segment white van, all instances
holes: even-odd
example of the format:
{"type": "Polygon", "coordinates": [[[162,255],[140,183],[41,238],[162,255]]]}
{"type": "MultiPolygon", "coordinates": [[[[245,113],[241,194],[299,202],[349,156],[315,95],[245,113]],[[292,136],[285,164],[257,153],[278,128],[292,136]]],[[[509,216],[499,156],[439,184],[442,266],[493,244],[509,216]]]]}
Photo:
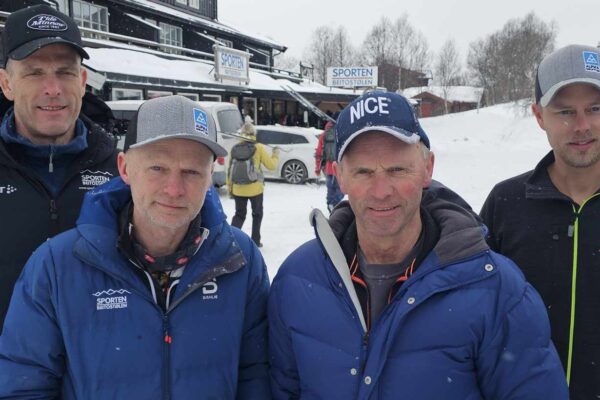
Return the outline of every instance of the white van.
{"type": "MultiPolygon", "coordinates": [[[[237,133],[243,123],[242,117],[238,108],[235,104],[226,102],[213,102],[205,101],[198,103],[214,118],[218,134],[217,137],[218,142],[229,151],[235,143],[234,138],[227,136],[226,133],[237,133]]],[[[116,101],[106,101],[106,103],[111,109],[117,121],[117,129],[122,133],[118,142],[118,147],[122,149],[124,145],[126,131],[128,123],[140,106],[146,100],[118,100],[116,101]]],[[[218,157],[215,163],[213,178],[213,184],[218,187],[224,186],[226,182],[226,165],[224,157],[218,157]]]]}

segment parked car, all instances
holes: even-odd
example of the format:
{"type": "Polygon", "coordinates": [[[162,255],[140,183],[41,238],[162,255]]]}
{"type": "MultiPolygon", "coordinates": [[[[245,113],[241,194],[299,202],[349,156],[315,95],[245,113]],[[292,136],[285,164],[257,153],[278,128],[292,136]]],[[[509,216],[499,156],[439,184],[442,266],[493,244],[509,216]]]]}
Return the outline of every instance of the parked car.
{"type": "MultiPolygon", "coordinates": [[[[242,124],[242,119],[240,111],[235,104],[224,102],[200,102],[200,105],[208,112],[209,112],[215,121],[218,134],[217,139],[226,149],[230,149],[232,145],[231,140],[223,133],[234,133],[238,131],[242,124]]],[[[117,146],[123,150],[125,140],[125,136],[129,122],[139,107],[146,100],[118,100],[105,102],[111,109],[117,121],[117,129],[121,134],[117,146]]],[[[213,178],[213,184],[218,187],[224,186],[226,182],[226,166],[224,157],[218,157],[215,163],[213,178]]]]}
{"type": "Polygon", "coordinates": [[[279,165],[275,171],[265,171],[265,177],[272,178],[282,179],[289,183],[298,184],[310,180],[319,179],[315,173],[315,152],[318,142],[318,136],[320,133],[312,129],[274,125],[256,125],[257,141],[266,145],[281,147],[279,165]]]}

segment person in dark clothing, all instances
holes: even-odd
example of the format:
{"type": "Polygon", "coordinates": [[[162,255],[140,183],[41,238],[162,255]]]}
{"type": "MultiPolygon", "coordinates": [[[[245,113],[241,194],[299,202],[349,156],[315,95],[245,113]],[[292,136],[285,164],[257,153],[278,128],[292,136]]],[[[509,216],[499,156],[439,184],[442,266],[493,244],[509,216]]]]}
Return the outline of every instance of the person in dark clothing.
{"type": "Polygon", "coordinates": [[[511,260],[490,250],[485,241],[483,228],[460,197],[438,183],[431,187],[434,162],[428,137],[421,127],[408,100],[397,94],[374,91],[359,97],[342,111],[337,122],[337,160],[333,165],[341,188],[348,198],[334,209],[328,222],[320,211],[314,210],[310,216],[317,238],[302,245],[285,260],[273,282],[269,298],[269,344],[271,364],[271,387],[275,399],[457,399],[568,399],[568,392],[559,358],[551,342],[548,319],[541,299],[511,260]]]}
{"type": "Polygon", "coordinates": [[[80,113],[86,84],[86,72],[81,65],[81,60],[89,57],[83,48],[78,27],[71,18],[47,6],[35,6],[14,12],[7,18],[2,37],[2,60],[0,74],[2,120],[0,124],[0,218],[3,228],[0,234],[3,249],[0,253],[0,327],[1,330],[13,287],[26,261],[36,247],[51,237],[74,226],[85,193],[117,175],[115,142],[113,137],[80,113]]]}
{"type": "Polygon", "coordinates": [[[600,51],[592,46],[570,45],[555,51],[542,60],[537,71],[536,88],[536,102],[531,106],[540,128],[545,131],[552,149],[533,170],[499,183],[492,189],[483,206],[480,214],[489,231],[488,242],[491,248],[514,260],[541,295],[549,314],[552,336],[564,367],[572,399],[579,400],[597,398],[600,393],[600,299],[597,292],[600,281],[600,164],[600,51]]]}

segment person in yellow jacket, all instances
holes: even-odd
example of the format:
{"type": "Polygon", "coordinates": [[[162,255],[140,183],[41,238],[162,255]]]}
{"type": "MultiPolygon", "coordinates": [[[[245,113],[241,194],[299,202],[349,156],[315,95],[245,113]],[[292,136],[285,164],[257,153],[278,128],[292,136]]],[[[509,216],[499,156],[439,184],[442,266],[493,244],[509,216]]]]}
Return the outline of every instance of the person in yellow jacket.
{"type": "Polygon", "coordinates": [[[260,229],[263,216],[263,203],[264,179],[262,166],[270,170],[275,170],[279,161],[279,148],[273,148],[270,156],[265,145],[256,142],[256,130],[252,124],[248,121],[242,126],[240,134],[249,139],[242,140],[232,148],[229,159],[229,164],[227,178],[227,183],[229,194],[235,199],[235,214],[230,225],[241,228],[245,220],[247,213],[247,202],[250,201],[252,209],[252,232],[251,237],[258,247],[262,247],[260,229]],[[254,148],[251,158],[252,170],[248,175],[253,176],[249,180],[247,176],[238,179],[238,174],[233,166],[237,161],[233,154],[237,152],[233,149],[237,146],[250,143],[252,144],[254,148]]]}

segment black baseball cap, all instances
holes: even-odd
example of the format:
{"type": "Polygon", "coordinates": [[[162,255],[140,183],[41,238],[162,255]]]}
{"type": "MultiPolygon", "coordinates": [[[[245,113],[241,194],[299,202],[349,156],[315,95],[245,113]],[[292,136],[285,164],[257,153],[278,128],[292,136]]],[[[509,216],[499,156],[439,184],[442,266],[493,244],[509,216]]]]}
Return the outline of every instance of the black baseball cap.
{"type": "Polygon", "coordinates": [[[88,53],[84,50],[79,29],[74,20],[68,16],[47,5],[37,5],[16,11],[10,14],[6,21],[2,36],[2,67],[6,66],[8,59],[21,60],[26,58],[41,48],[50,44],[61,43],[72,46],[82,58],[89,59],[88,53]]]}

